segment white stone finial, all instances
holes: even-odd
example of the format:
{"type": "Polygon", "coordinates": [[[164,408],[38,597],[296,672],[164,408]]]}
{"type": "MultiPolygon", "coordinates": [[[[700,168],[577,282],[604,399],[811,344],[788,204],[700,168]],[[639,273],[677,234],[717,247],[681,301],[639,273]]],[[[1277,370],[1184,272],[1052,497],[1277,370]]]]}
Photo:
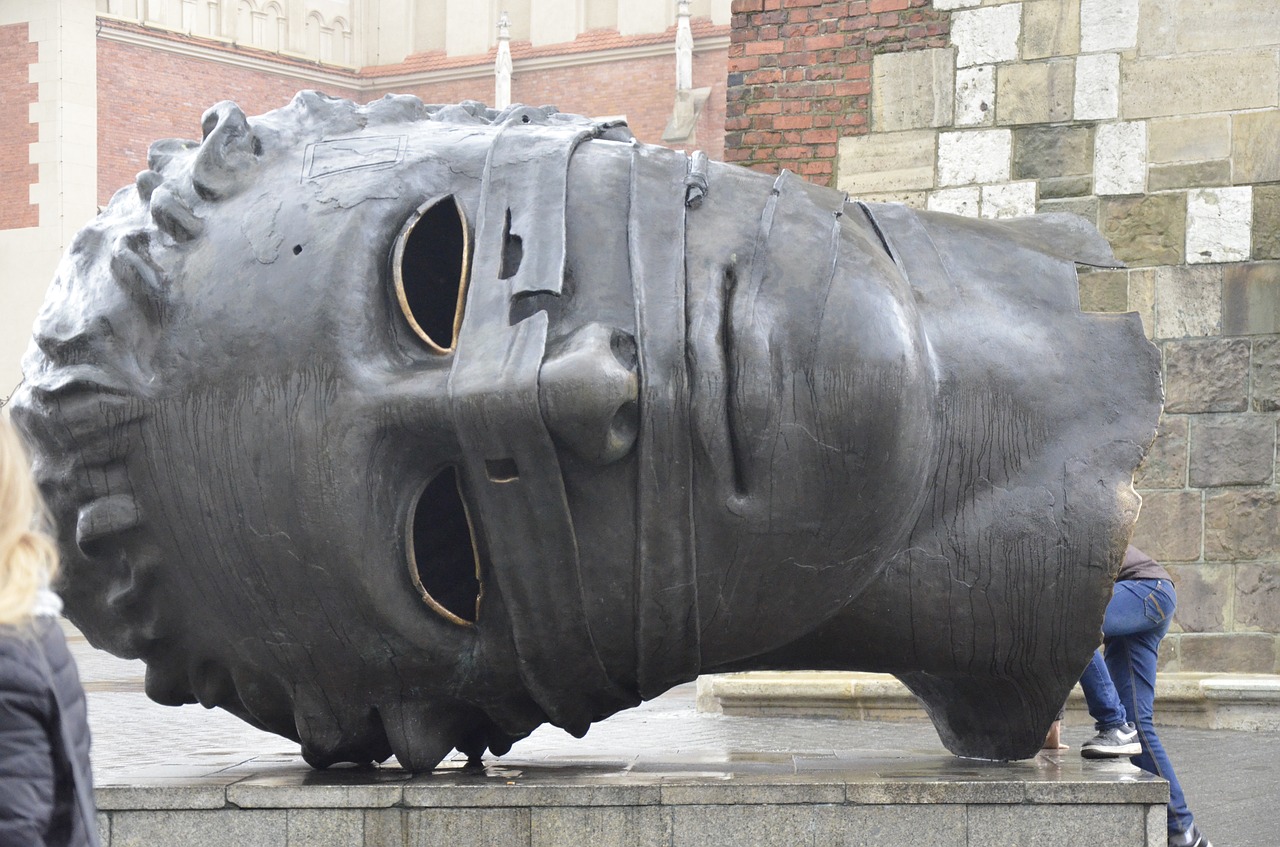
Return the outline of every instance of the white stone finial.
{"type": "Polygon", "coordinates": [[[693,39],[690,24],[690,14],[689,0],[677,0],[676,64],[676,91],[686,91],[692,89],[692,73],[693,39]]]}
{"type": "Polygon", "coordinates": [[[510,22],[507,12],[503,10],[498,23],[498,37],[497,54],[495,62],[495,108],[502,110],[511,104],[511,83],[513,67],[509,44],[510,40],[510,22]]]}

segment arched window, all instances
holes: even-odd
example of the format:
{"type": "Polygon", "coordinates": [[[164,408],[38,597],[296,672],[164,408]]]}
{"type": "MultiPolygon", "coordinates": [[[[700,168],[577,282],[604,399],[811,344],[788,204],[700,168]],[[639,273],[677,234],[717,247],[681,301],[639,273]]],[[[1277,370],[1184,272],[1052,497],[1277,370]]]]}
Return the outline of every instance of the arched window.
{"type": "Polygon", "coordinates": [[[217,37],[222,34],[221,17],[221,5],[220,0],[205,0],[207,27],[206,33],[213,37],[217,37]]]}
{"type": "Polygon", "coordinates": [[[253,34],[254,16],[257,10],[256,5],[248,0],[240,0],[237,6],[236,27],[234,34],[234,39],[238,44],[254,45],[253,34]]]}
{"type": "Polygon", "coordinates": [[[142,0],[144,20],[174,30],[180,29],[183,23],[182,16],[183,11],[181,0],[142,0]]]}
{"type": "Polygon", "coordinates": [[[353,65],[353,48],[351,27],[343,17],[336,17],[333,22],[334,56],[333,61],[346,65],[353,65]]]}
{"type": "Polygon", "coordinates": [[[271,2],[266,5],[263,11],[263,39],[257,44],[265,49],[277,52],[285,46],[285,14],[277,3],[271,2]]]}
{"type": "Polygon", "coordinates": [[[321,46],[322,31],[326,28],[322,17],[317,12],[312,12],[305,20],[304,31],[305,51],[310,58],[320,59],[322,51],[321,46]]]}

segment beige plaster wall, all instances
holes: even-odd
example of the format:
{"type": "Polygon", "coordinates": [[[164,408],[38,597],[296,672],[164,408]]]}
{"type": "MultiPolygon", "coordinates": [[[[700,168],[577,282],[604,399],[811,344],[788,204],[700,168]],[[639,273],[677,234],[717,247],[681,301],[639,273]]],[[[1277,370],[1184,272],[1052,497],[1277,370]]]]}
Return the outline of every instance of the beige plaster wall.
{"type": "Polygon", "coordinates": [[[38,166],[39,182],[31,188],[31,201],[40,209],[37,227],[0,231],[0,391],[0,397],[7,397],[20,380],[20,357],[25,350],[34,318],[61,254],[75,232],[96,214],[96,95],[95,0],[47,0],[38,4],[17,0],[0,0],[0,25],[27,22],[31,39],[38,44],[38,62],[30,67],[30,81],[38,84],[39,98],[31,110],[30,120],[39,126],[38,142],[30,147],[31,162],[38,166]]]}
{"type": "MultiPolygon", "coordinates": [[[[154,27],[220,40],[338,66],[361,67],[396,64],[415,53],[443,50],[451,57],[486,53],[496,42],[499,16],[507,12],[513,40],[530,40],[535,46],[568,43],[591,28],[616,28],[623,36],[662,32],[675,23],[675,0],[192,0],[94,0],[97,12],[154,27]]],[[[729,24],[731,0],[692,0],[691,14],[709,17],[718,25],[729,24]]]]}

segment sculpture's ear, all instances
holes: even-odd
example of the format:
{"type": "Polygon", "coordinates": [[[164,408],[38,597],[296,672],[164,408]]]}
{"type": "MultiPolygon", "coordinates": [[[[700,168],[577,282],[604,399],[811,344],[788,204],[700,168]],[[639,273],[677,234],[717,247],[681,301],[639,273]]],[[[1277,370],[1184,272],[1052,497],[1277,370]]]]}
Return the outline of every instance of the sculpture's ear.
{"type": "Polygon", "coordinates": [[[1076,263],[1105,268],[1120,268],[1126,266],[1116,258],[1108,242],[1088,219],[1071,213],[1055,212],[1020,218],[992,221],[1006,231],[1010,238],[1034,250],[1076,263]]]}

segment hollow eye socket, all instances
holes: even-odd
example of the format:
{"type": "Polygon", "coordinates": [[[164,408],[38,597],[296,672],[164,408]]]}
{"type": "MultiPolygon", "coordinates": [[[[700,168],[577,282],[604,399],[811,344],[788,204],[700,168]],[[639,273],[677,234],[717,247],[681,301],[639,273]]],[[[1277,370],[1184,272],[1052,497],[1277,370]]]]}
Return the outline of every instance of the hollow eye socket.
{"type": "Polygon", "coordinates": [[[476,550],[473,530],[454,467],[446,466],[425,486],[414,504],[408,530],[408,549],[409,569],[413,583],[431,609],[452,623],[468,627],[478,620],[483,591],[479,557],[476,550]]]}
{"type": "Polygon", "coordinates": [[[400,308],[411,328],[433,352],[443,355],[453,352],[463,315],[468,272],[469,238],[465,215],[453,197],[449,196],[423,205],[406,221],[395,242],[393,257],[393,277],[400,308]]]}

